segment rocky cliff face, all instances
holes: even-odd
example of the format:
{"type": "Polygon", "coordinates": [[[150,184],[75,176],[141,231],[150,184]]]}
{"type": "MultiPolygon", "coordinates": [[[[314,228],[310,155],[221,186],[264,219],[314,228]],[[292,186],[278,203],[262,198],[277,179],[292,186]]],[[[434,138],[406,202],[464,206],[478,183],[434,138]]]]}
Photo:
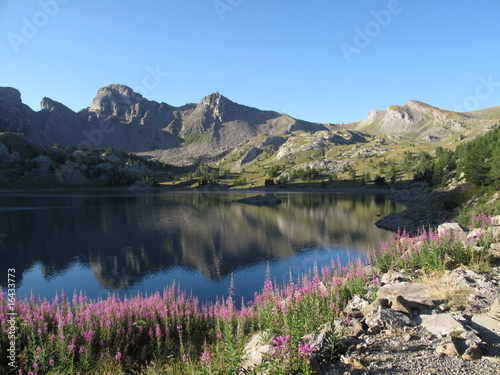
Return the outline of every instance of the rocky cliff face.
{"type": "Polygon", "coordinates": [[[26,105],[22,103],[21,94],[18,90],[8,87],[0,87],[0,132],[28,132],[34,120],[34,112],[26,105]]]}

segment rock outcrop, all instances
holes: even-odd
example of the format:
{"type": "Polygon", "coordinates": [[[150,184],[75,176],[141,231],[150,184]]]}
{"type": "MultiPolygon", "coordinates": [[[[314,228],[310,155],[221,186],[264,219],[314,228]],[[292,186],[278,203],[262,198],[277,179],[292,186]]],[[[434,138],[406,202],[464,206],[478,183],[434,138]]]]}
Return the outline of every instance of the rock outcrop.
{"type": "Polygon", "coordinates": [[[236,202],[250,205],[261,206],[273,207],[277,206],[282,203],[281,199],[280,199],[273,194],[268,194],[264,195],[260,195],[244,198],[237,200],[233,201],[236,202]]]}

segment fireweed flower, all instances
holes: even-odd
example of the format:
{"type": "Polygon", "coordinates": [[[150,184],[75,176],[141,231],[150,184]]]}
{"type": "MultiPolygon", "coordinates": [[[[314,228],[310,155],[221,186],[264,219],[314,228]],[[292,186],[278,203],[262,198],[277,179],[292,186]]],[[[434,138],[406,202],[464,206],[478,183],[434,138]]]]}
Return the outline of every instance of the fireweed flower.
{"type": "Polygon", "coordinates": [[[202,367],[204,368],[210,366],[211,362],[211,358],[210,353],[205,350],[202,355],[201,358],[202,367]]]}
{"type": "Polygon", "coordinates": [[[287,350],[287,346],[289,345],[290,335],[286,335],[285,337],[280,336],[276,336],[276,337],[270,340],[272,347],[271,347],[273,355],[277,356],[281,355],[286,358],[287,356],[286,352],[287,350]]]}
{"type": "Polygon", "coordinates": [[[115,358],[117,361],[121,361],[120,360],[122,356],[121,352],[118,351],[115,356],[115,358]]]}
{"type": "Polygon", "coordinates": [[[313,356],[310,344],[306,343],[307,344],[299,343],[298,346],[298,355],[299,359],[306,358],[310,358],[313,356]]]}

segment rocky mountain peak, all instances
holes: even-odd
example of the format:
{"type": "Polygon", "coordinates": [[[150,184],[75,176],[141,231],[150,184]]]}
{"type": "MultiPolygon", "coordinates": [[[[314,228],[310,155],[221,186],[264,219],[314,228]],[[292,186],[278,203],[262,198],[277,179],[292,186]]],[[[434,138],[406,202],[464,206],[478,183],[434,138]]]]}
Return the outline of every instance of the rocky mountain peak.
{"type": "Polygon", "coordinates": [[[199,105],[206,106],[211,107],[209,108],[221,107],[228,104],[228,103],[232,103],[231,101],[222,95],[218,92],[205,96],[200,102],[199,105]]]}
{"type": "Polygon", "coordinates": [[[138,93],[134,92],[135,91],[131,88],[125,85],[121,84],[110,84],[98,90],[98,94],[101,92],[111,93],[115,95],[119,95],[130,99],[131,100],[136,101],[140,101],[144,99],[142,95],[138,93]]]}
{"type": "Polygon", "coordinates": [[[56,110],[73,111],[67,107],[63,104],[59,102],[53,100],[47,97],[44,97],[41,102],[40,105],[40,109],[43,110],[47,110],[51,111],[56,110]]]}
{"type": "Polygon", "coordinates": [[[94,112],[103,117],[108,117],[116,115],[121,115],[126,112],[128,108],[144,100],[145,100],[142,95],[133,91],[130,87],[120,84],[111,84],[99,89],[89,108],[90,111],[94,112]]]}
{"type": "Polygon", "coordinates": [[[29,107],[22,103],[21,94],[17,89],[9,87],[0,87],[0,131],[20,132],[25,131],[28,124],[33,114],[32,110],[29,107]]]}
{"type": "Polygon", "coordinates": [[[17,89],[10,87],[0,87],[0,104],[7,103],[13,103],[11,104],[17,103],[19,106],[21,103],[21,94],[17,89]]]}

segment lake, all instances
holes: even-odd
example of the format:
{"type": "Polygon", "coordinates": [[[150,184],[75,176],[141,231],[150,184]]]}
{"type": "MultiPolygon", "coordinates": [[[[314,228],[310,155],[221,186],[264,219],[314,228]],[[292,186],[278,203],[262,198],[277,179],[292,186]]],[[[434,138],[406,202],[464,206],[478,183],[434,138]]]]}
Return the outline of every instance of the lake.
{"type": "Polygon", "coordinates": [[[389,239],[390,233],[377,228],[374,224],[380,217],[403,210],[404,206],[393,203],[380,194],[276,192],[283,203],[277,207],[258,207],[237,203],[232,200],[258,194],[254,192],[216,192],[160,190],[140,193],[125,191],[6,192],[0,193],[0,239],[0,251],[3,273],[0,277],[0,284],[7,284],[7,268],[16,268],[17,298],[31,295],[52,298],[63,290],[67,295],[80,290],[91,298],[104,298],[110,293],[121,295],[160,291],[174,281],[187,291],[199,296],[200,300],[213,300],[226,294],[233,279],[236,298],[252,299],[255,292],[260,291],[268,266],[275,281],[280,283],[312,269],[338,259],[345,263],[349,257],[365,257],[368,250],[378,247],[380,241],[389,239]]]}

